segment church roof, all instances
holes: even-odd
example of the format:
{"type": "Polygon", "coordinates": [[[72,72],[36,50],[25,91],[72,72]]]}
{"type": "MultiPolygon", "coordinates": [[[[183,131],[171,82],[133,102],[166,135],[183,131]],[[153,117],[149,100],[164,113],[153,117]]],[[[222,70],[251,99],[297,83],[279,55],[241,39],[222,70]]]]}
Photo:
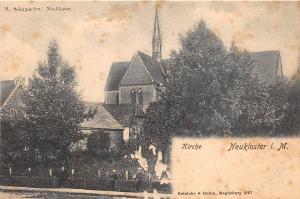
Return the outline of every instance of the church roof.
{"type": "Polygon", "coordinates": [[[163,66],[157,61],[150,56],[142,52],[138,51],[129,63],[128,61],[125,62],[113,62],[107,79],[105,87],[105,91],[114,91],[118,90],[120,85],[124,85],[145,84],[162,83],[164,80],[164,75],[163,66]]]}
{"type": "Polygon", "coordinates": [[[103,104],[103,105],[108,112],[124,127],[129,127],[134,116],[143,116],[144,114],[144,112],[137,106],[133,104],[103,104]]]}
{"type": "Polygon", "coordinates": [[[105,87],[105,91],[114,91],[119,89],[119,86],[122,79],[124,75],[129,67],[129,62],[127,61],[123,62],[113,62],[109,73],[108,76],[105,87]]]}
{"type": "MultiPolygon", "coordinates": [[[[254,67],[253,72],[264,82],[268,83],[272,83],[278,80],[278,70],[282,71],[280,57],[280,53],[277,49],[273,51],[266,51],[254,52],[250,53],[251,56],[254,62],[254,67]]],[[[282,74],[283,73],[279,74],[282,75],[282,74]]],[[[283,76],[279,77],[282,78],[282,77],[283,76]]]]}
{"type": "MultiPolygon", "coordinates": [[[[121,62],[113,62],[106,82],[105,91],[114,91],[118,90],[120,85],[127,85],[134,84],[137,82],[141,84],[158,83],[163,83],[164,79],[164,74],[167,68],[170,67],[170,59],[163,59],[159,62],[158,62],[150,56],[142,52],[138,51],[136,55],[140,58],[141,62],[134,63],[132,67],[144,67],[149,73],[147,77],[145,77],[142,75],[134,75],[134,80],[126,79],[126,81],[122,81],[130,65],[134,61],[128,62],[129,61],[121,62]]],[[[271,83],[277,81],[278,75],[278,70],[282,71],[280,57],[280,53],[277,49],[273,51],[269,51],[251,52],[250,54],[253,59],[254,63],[254,73],[258,75],[261,80],[267,83],[271,83]]],[[[282,78],[282,74],[279,74],[279,78],[282,78]]]]}
{"type": "Polygon", "coordinates": [[[160,64],[157,60],[154,59],[150,56],[144,53],[139,51],[138,54],[142,60],[144,65],[147,69],[151,76],[153,81],[156,83],[162,83],[164,81],[164,77],[163,76],[164,72],[160,64]]]}
{"type": "Polygon", "coordinates": [[[0,96],[0,101],[2,107],[3,104],[9,96],[14,89],[15,87],[14,80],[3,80],[5,81],[0,81],[0,86],[1,88],[0,93],[1,91],[0,96]]]}
{"type": "Polygon", "coordinates": [[[96,114],[93,118],[84,120],[85,121],[81,123],[81,127],[84,129],[105,129],[118,130],[122,130],[123,128],[119,122],[103,107],[103,104],[99,103],[86,102],[85,104],[87,107],[87,109],[92,108],[92,109],[96,108],[97,109],[97,113],[96,114]]]}

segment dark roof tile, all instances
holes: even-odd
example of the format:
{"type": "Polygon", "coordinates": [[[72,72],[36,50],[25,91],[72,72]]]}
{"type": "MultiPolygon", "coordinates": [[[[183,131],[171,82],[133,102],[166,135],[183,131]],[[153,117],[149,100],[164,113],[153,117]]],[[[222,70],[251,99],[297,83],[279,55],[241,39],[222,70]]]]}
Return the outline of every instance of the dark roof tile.
{"type": "Polygon", "coordinates": [[[104,104],[103,106],[123,127],[129,127],[131,123],[134,116],[136,115],[141,116],[144,114],[142,110],[140,108],[133,104],[104,104]]]}
{"type": "Polygon", "coordinates": [[[155,83],[163,83],[164,81],[164,73],[162,68],[159,62],[158,62],[150,56],[142,52],[138,52],[138,54],[142,60],[145,66],[150,74],[152,78],[155,83]]]}
{"type": "Polygon", "coordinates": [[[81,123],[81,127],[85,129],[107,129],[118,130],[122,130],[123,128],[119,123],[119,122],[115,120],[113,116],[103,107],[103,104],[99,103],[86,102],[85,104],[88,110],[90,108],[95,109],[96,107],[97,111],[97,112],[95,116],[91,119],[85,120],[85,121],[81,123]]]}
{"type": "Polygon", "coordinates": [[[125,61],[127,62],[113,62],[109,73],[108,76],[105,87],[105,91],[114,91],[119,89],[119,86],[122,79],[124,75],[129,67],[129,62],[125,61]]]}
{"type": "Polygon", "coordinates": [[[123,78],[121,82],[122,87],[123,86],[130,85],[138,85],[153,84],[154,82],[142,59],[139,55],[139,53],[136,53],[131,60],[130,65],[123,78]]]}
{"type": "Polygon", "coordinates": [[[278,79],[277,70],[282,68],[278,68],[281,67],[280,62],[280,52],[278,51],[262,51],[260,52],[251,52],[250,54],[254,62],[254,67],[253,71],[259,78],[261,80],[266,83],[272,83],[277,81],[278,79]]]}

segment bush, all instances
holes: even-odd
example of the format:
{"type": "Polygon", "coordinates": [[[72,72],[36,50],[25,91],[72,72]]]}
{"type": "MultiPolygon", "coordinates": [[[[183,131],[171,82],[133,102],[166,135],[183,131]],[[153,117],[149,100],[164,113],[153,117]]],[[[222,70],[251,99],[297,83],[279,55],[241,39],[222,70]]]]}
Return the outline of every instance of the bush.
{"type": "Polygon", "coordinates": [[[87,148],[90,153],[96,156],[104,157],[108,156],[110,152],[109,153],[110,141],[110,137],[108,133],[101,131],[97,131],[92,133],[88,136],[87,143],[87,148]]]}

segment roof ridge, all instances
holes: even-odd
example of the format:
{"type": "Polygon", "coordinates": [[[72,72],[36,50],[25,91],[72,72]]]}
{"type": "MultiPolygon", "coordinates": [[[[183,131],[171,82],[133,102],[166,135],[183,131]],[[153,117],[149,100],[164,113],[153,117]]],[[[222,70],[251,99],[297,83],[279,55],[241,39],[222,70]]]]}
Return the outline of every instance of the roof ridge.
{"type": "Polygon", "coordinates": [[[138,51],[137,50],[131,59],[129,63],[129,66],[126,71],[121,81],[120,80],[120,84],[121,86],[124,80],[127,75],[128,72],[132,65],[132,62],[137,55],[139,50],[138,51]]]}
{"type": "Polygon", "coordinates": [[[116,61],[112,62],[112,64],[115,63],[129,63],[129,61],[116,61]]]}
{"type": "Polygon", "coordinates": [[[143,52],[138,52],[140,53],[146,57],[147,58],[154,62],[159,66],[161,71],[163,74],[164,76],[165,74],[165,72],[162,66],[161,62],[158,61],[149,55],[143,52]]]}
{"type": "Polygon", "coordinates": [[[121,126],[123,130],[123,127],[115,117],[105,108],[101,102],[100,103],[92,104],[88,102],[86,103],[85,101],[85,104],[89,106],[85,108],[90,108],[91,106],[95,106],[97,108],[97,112],[95,116],[93,118],[89,119],[85,119],[85,121],[81,123],[82,128],[84,129],[88,129],[99,128],[97,127],[88,126],[92,124],[87,124],[93,121],[97,121],[97,115],[100,114],[101,111],[105,111],[105,113],[114,124],[115,122],[116,127],[109,127],[109,129],[122,129],[120,128],[121,126]]]}
{"type": "Polygon", "coordinates": [[[144,52],[138,51],[138,53],[137,53],[139,58],[140,58],[141,61],[145,69],[149,76],[152,81],[153,82],[154,82],[153,78],[148,69],[144,62],[144,61],[140,55],[141,52],[143,56],[144,55],[147,55],[143,53],[144,52]]]}
{"type": "Polygon", "coordinates": [[[128,72],[132,65],[132,63],[136,56],[138,56],[144,67],[152,82],[153,82],[153,79],[147,68],[144,63],[139,53],[143,53],[139,50],[137,50],[132,58],[131,58],[129,66],[124,75],[121,81],[120,80],[120,84],[122,84],[128,73],[128,72]]]}
{"type": "Polygon", "coordinates": [[[250,54],[255,53],[259,53],[272,52],[280,53],[280,50],[265,50],[263,51],[254,51],[250,52],[250,54]]]}

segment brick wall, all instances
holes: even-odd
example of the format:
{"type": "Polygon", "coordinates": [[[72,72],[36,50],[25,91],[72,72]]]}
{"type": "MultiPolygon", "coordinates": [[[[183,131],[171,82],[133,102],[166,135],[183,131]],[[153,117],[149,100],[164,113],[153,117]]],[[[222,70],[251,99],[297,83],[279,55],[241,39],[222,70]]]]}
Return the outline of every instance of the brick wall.
{"type": "Polygon", "coordinates": [[[117,91],[105,91],[105,104],[118,104],[119,98],[119,92],[117,91]]]}

